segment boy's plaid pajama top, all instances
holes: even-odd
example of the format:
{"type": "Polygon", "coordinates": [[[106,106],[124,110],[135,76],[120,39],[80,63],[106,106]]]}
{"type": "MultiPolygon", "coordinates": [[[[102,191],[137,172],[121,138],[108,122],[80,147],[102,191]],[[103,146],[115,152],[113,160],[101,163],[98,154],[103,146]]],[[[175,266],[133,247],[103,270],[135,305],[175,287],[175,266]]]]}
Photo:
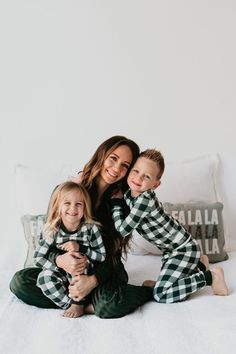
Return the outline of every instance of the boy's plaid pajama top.
{"type": "Polygon", "coordinates": [[[57,248],[61,249],[62,244],[69,241],[75,241],[79,243],[79,252],[87,256],[89,270],[91,270],[93,266],[92,261],[104,261],[106,253],[101,234],[96,224],[83,224],[80,229],[75,232],[68,232],[63,226],[49,239],[40,239],[38,247],[36,250],[34,255],[35,259],[35,265],[44,269],[38,274],[37,285],[47,297],[51,299],[58,307],[65,309],[69,307],[73,300],[68,295],[68,286],[73,276],[59,268],[48,259],[48,256],[52,248],[56,246],[57,248]]]}
{"type": "Polygon", "coordinates": [[[114,224],[118,232],[124,237],[130,234],[134,229],[147,240],[157,246],[163,253],[161,271],[156,283],[154,290],[154,297],[156,301],[169,303],[181,301],[185,299],[191,294],[207,285],[205,274],[197,268],[200,257],[200,249],[198,244],[178,221],[164,211],[162,204],[157,198],[153,190],[149,190],[136,197],[131,197],[131,191],[129,190],[124,194],[124,199],[130,210],[129,215],[125,218],[123,212],[123,200],[116,198],[111,200],[114,224]]]}

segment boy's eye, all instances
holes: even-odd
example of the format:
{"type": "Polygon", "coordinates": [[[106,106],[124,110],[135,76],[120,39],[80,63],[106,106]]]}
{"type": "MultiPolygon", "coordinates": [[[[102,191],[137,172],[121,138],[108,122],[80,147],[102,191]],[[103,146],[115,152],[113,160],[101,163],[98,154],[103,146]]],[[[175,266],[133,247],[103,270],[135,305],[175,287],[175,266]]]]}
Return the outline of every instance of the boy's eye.
{"type": "Polygon", "coordinates": [[[150,180],[151,179],[150,176],[146,175],[145,178],[145,179],[150,180]]]}
{"type": "Polygon", "coordinates": [[[67,202],[64,202],[64,205],[69,205],[71,203],[67,202]]]}

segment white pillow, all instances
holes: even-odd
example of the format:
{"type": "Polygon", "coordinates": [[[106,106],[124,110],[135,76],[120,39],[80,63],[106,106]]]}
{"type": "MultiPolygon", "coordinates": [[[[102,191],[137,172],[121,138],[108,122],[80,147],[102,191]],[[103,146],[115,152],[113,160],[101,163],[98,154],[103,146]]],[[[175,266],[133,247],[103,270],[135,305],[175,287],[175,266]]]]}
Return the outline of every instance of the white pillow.
{"type": "Polygon", "coordinates": [[[181,162],[166,163],[165,170],[161,180],[161,185],[156,190],[156,195],[161,202],[181,203],[192,202],[214,202],[218,201],[218,195],[216,185],[216,175],[218,168],[219,158],[217,154],[212,154],[210,155],[205,155],[194,159],[181,162]]]}
{"type": "Polygon", "coordinates": [[[137,255],[145,255],[149,254],[156,255],[162,255],[162,252],[153,244],[149,242],[143,237],[135,230],[132,233],[132,238],[130,242],[130,246],[129,253],[137,255]]]}
{"type": "Polygon", "coordinates": [[[220,154],[220,165],[218,179],[220,197],[219,200],[223,202],[224,206],[223,212],[224,216],[225,223],[226,245],[226,251],[236,251],[236,220],[235,216],[236,206],[236,195],[235,191],[236,171],[236,152],[231,152],[233,153],[228,153],[220,154]]]}
{"type": "Polygon", "coordinates": [[[69,179],[71,172],[71,166],[64,164],[60,166],[56,167],[30,167],[18,164],[15,169],[15,192],[18,209],[20,217],[26,214],[31,214],[36,215],[41,214],[45,214],[47,210],[49,200],[52,192],[57,185],[69,179]]]}

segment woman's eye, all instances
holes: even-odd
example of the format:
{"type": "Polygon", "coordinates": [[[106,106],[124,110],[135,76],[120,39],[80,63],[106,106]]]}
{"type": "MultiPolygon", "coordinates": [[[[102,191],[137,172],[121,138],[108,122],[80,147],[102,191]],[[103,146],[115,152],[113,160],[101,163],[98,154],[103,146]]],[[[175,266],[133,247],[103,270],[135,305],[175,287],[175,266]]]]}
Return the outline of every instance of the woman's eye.
{"type": "Polygon", "coordinates": [[[110,160],[111,158],[114,162],[115,161],[118,159],[114,156],[110,156],[110,160]]]}
{"type": "Polygon", "coordinates": [[[123,167],[128,170],[129,166],[130,165],[125,164],[122,164],[123,167]]]}

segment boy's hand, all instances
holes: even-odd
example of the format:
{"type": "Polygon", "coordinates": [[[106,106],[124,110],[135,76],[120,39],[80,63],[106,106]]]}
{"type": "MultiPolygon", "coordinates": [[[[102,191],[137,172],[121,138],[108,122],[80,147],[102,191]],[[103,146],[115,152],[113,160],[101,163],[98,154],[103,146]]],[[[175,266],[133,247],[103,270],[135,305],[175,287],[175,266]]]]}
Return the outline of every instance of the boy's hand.
{"type": "Polygon", "coordinates": [[[78,242],[74,241],[67,241],[69,242],[64,242],[66,243],[62,244],[61,249],[65,251],[76,251],[78,252],[80,247],[78,242]]]}
{"type": "Polygon", "coordinates": [[[113,194],[111,198],[117,198],[122,199],[124,194],[122,191],[120,191],[116,192],[115,194],[113,194]]]}

